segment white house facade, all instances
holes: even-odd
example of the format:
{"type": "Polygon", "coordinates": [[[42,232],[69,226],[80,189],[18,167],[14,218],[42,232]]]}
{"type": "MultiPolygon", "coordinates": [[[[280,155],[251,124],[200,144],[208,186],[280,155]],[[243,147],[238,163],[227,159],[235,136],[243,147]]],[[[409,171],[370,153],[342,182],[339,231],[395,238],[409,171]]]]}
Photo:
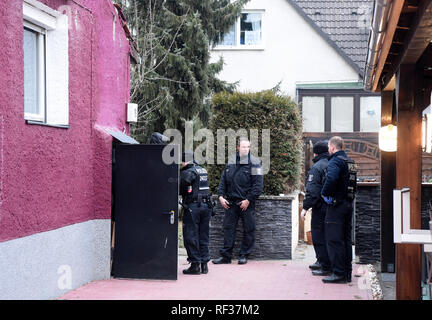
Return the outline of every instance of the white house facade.
{"type": "Polygon", "coordinates": [[[220,75],[221,79],[230,82],[238,82],[238,91],[259,91],[272,88],[281,82],[281,91],[295,98],[297,84],[306,83],[361,82],[361,73],[341,55],[341,51],[334,47],[295,8],[293,2],[285,0],[251,0],[244,8],[243,13],[235,27],[235,34],[231,33],[224,39],[224,43],[213,48],[211,56],[214,63],[222,56],[224,60],[224,68],[220,75]],[[262,18],[255,30],[247,31],[247,19],[257,21],[262,18]],[[247,32],[252,34],[248,40],[247,32]],[[252,19],[246,15],[251,15],[252,19]]]}

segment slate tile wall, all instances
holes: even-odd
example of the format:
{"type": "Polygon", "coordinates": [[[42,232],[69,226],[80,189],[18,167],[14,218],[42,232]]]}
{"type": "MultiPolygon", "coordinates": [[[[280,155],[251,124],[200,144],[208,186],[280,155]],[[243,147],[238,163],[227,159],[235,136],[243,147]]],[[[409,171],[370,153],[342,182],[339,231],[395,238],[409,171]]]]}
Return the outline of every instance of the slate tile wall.
{"type": "Polygon", "coordinates": [[[381,229],[380,224],[380,186],[359,186],[356,197],[355,206],[355,234],[354,238],[355,242],[355,253],[360,263],[372,263],[380,260],[380,233],[381,229]]]}
{"type": "MultiPolygon", "coordinates": [[[[253,251],[249,258],[252,259],[292,259],[292,247],[291,243],[292,239],[292,223],[291,219],[292,199],[285,197],[261,197],[257,200],[255,217],[256,219],[256,239],[253,251]]],[[[212,217],[210,227],[210,244],[209,242],[210,255],[212,259],[219,257],[219,250],[223,245],[223,218],[225,209],[218,203],[215,209],[216,215],[212,217]]],[[[237,228],[235,246],[233,252],[233,259],[238,258],[243,232],[242,222],[239,218],[239,223],[237,228]]]]}

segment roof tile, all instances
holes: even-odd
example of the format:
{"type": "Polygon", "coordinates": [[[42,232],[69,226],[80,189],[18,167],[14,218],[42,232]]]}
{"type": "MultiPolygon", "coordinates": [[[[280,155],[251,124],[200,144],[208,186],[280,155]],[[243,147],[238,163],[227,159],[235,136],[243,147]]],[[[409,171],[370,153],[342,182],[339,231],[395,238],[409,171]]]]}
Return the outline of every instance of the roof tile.
{"type": "Polygon", "coordinates": [[[291,0],[301,8],[304,12],[323,32],[327,34],[332,41],[358,66],[360,70],[363,70],[366,57],[373,0],[344,1],[324,0],[291,0]]]}

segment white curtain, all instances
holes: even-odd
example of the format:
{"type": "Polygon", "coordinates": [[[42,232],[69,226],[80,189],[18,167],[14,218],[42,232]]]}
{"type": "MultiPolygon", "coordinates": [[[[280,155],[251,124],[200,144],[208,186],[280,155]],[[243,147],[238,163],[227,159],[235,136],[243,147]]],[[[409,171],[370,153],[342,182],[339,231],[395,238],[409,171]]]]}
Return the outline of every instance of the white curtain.
{"type": "Polygon", "coordinates": [[[244,34],[244,44],[247,45],[259,45],[261,42],[262,35],[261,28],[262,14],[260,13],[248,13],[243,16],[247,16],[246,17],[243,22],[246,23],[250,24],[252,30],[240,30],[245,33],[244,34]]]}

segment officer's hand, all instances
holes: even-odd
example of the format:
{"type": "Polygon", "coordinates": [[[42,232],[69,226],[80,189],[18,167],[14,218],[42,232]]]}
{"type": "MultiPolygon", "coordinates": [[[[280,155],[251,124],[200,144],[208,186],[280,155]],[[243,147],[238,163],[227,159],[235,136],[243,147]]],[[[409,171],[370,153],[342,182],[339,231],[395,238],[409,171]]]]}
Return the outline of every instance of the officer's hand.
{"type": "Polygon", "coordinates": [[[327,204],[332,204],[333,200],[333,198],[331,197],[322,196],[322,197],[327,204]]]}
{"type": "Polygon", "coordinates": [[[243,211],[247,210],[248,207],[250,203],[249,200],[246,199],[246,200],[241,201],[241,203],[240,207],[242,210],[243,211]]]}
{"type": "Polygon", "coordinates": [[[221,196],[219,197],[219,201],[221,204],[225,209],[229,209],[230,208],[228,204],[228,201],[224,198],[221,196]]]}
{"type": "Polygon", "coordinates": [[[303,209],[301,212],[301,218],[304,222],[305,221],[305,217],[306,217],[307,210],[303,209]]]}

